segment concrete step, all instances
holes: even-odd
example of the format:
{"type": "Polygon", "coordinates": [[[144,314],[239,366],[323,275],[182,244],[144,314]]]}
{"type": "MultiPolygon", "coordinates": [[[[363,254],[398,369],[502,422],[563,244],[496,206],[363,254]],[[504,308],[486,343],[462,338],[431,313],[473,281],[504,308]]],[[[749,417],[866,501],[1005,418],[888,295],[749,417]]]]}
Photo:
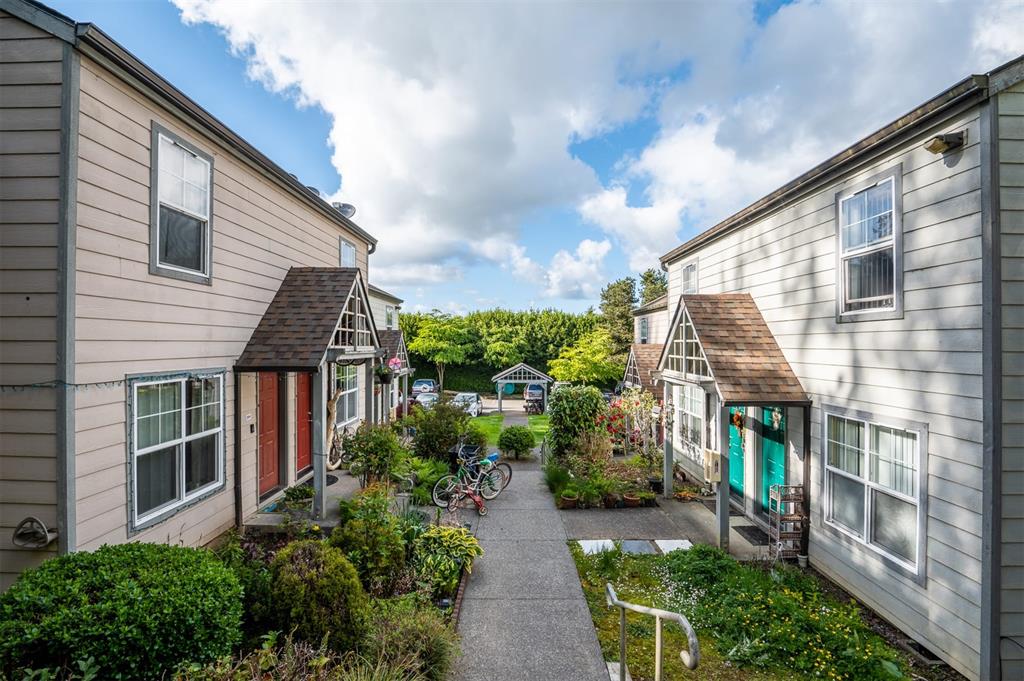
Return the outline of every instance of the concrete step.
{"type": "MultiPolygon", "coordinates": [[[[610,681],[620,681],[620,666],[618,662],[607,661],[606,663],[609,674],[610,681]]],[[[632,681],[627,665],[625,677],[627,681],[632,681]]]]}

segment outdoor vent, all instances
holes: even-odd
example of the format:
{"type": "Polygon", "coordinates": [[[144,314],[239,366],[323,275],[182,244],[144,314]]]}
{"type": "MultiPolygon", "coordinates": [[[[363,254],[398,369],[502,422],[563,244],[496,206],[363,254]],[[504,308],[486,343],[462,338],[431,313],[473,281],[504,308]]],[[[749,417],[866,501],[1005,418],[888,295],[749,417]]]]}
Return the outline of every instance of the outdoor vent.
{"type": "Polygon", "coordinates": [[[17,546],[30,549],[40,549],[45,547],[57,538],[57,531],[49,530],[42,521],[35,517],[29,515],[18,524],[13,533],[12,543],[17,546]]]}
{"type": "Polygon", "coordinates": [[[963,147],[966,140],[966,134],[963,130],[959,132],[942,134],[932,137],[923,147],[932,154],[941,154],[963,147]]]}

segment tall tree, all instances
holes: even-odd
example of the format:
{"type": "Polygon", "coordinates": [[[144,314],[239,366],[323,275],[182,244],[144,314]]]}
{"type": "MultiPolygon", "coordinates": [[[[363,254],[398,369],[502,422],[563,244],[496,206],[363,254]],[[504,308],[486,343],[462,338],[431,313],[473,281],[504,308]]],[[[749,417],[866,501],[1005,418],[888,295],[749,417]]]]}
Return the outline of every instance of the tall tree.
{"type": "Polygon", "coordinates": [[[636,281],[631,277],[626,277],[610,283],[602,289],[600,306],[603,327],[608,331],[612,346],[612,354],[618,355],[627,353],[633,340],[634,330],[632,311],[637,302],[636,289],[636,281]]]}
{"type": "Polygon", "coordinates": [[[558,357],[549,363],[549,372],[556,380],[588,384],[604,384],[622,376],[625,367],[613,357],[613,347],[610,334],[605,328],[599,328],[583,336],[574,344],[562,350],[558,357]]]}
{"type": "Polygon", "coordinates": [[[445,368],[450,365],[460,365],[465,363],[473,346],[473,335],[465,318],[444,314],[436,311],[420,320],[418,334],[408,345],[409,351],[420,355],[436,365],[440,391],[444,390],[444,376],[445,368]]]}
{"type": "Polygon", "coordinates": [[[639,279],[640,289],[640,304],[645,305],[652,302],[667,293],[667,273],[661,269],[649,268],[641,274],[639,279]]]}

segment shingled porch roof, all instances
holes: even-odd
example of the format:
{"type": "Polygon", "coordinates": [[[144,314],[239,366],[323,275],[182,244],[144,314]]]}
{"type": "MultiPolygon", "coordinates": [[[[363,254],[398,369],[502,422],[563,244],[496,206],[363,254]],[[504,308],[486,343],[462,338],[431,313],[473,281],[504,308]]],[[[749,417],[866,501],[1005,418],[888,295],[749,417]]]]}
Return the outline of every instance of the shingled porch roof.
{"type": "Polygon", "coordinates": [[[326,356],[339,321],[352,296],[359,296],[369,324],[369,332],[375,349],[380,346],[379,338],[373,326],[367,294],[358,268],[330,268],[294,267],[289,270],[235,365],[237,371],[316,371],[326,356]]]}
{"type": "Polygon", "coordinates": [[[714,382],[726,406],[759,405],[808,405],[811,401],[784,355],[750,294],[744,293],[694,294],[681,296],[671,328],[668,344],[659,364],[663,368],[668,348],[679,324],[689,317],[714,382]]]}
{"type": "Polygon", "coordinates": [[[380,339],[381,346],[385,353],[383,360],[385,363],[392,358],[397,357],[402,361],[402,367],[400,371],[405,371],[410,369],[407,352],[404,339],[404,335],[402,331],[397,329],[387,329],[378,331],[378,335],[380,339]]]}
{"type": "Polygon", "coordinates": [[[626,379],[630,379],[631,370],[635,370],[635,378],[639,380],[639,386],[659,399],[661,395],[656,386],[654,372],[657,371],[659,362],[664,346],[660,344],[644,344],[636,343],[631,345],[630,355],[627,361],[626,379]]]}

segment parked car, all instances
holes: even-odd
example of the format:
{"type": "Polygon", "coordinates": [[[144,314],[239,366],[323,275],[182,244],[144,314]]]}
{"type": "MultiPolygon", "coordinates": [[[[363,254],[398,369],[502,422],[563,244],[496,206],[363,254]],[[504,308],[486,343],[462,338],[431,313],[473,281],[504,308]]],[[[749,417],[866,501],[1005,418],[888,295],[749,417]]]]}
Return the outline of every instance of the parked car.
{"type": "Polygon", "coordinates": [[[439,401],[439,395],[434,392],[420,392],[414,399],[414,403],[424,409],[430,409],[439,401]]]}
{"type": "Polygon", "coordinates": [[[475,417],[481,415],[483,408],[482,398],[479,393],[463,392],[455,395],[452,400],[453,404],[462,407],[470,416],[475,417]]]}
{"type": "Polygon", "coordinates": [[[543,385],[534,383],[535,384],[527,384],[524,390],[523,395],[525,400],[543,400],[545,391],[543,385]]]}
{"type": "Polygon", "coordinates": [[[432,379],[415,379],[411,388],[411,392],[413,395],[417,395],[421,393],[438,393],[438,386],[436,381],[432,379]]]}

